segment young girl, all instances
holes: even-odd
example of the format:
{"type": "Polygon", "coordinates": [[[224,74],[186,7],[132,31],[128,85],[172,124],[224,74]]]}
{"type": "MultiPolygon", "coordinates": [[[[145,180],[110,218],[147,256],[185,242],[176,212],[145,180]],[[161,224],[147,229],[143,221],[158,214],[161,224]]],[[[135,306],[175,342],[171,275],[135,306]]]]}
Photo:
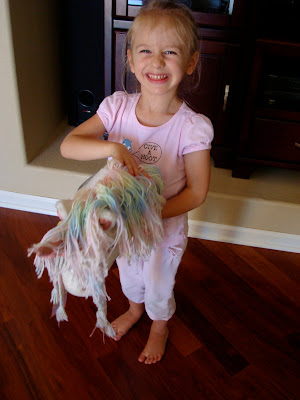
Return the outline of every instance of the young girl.
{"type": "Polygon", "coordinates": [[[154,164],[160,169],[165,185],[164,194],[166,201],[162,214],[165,233],[163,241],[146,263],[142,260],[128,265],[126,259],[117,258],[122,289],[129,302],[129,309],[112,323],[116,335],[114,340],[119,341],[140,318],[145,310],[152,321],[148,342],[137,359],[146,364],[157,363],[164,354],[168,333],[167,323],[175,312],[175,303],[173,291],[176,273],[187,243],[187,212],[201,205],[206,198],[210,177],[210,149],[213,136],[213,128],[208,118],[192,111],[178,96],[177,91],[180,83],[186,74],[191,75],[197,66],[199,57],[196,25],[188,9],[169,0],[165,1],[153,0],[143,7],[134,21],[128,34],[129,49],[127,55],[131,71],[139,82],[141,89],[140,93],[130,94],[123,92],[117,92],[107,98],[100,104],[97,114],[73,130],[65,139],[61,147],[61,152],[64,157],[80,160],[92,160],[112,157],[124,164],[133,176],[139,175],[139,163],[154,164]],[[109,135],[107,141],[98,140],[106,131],[109,135]]]}

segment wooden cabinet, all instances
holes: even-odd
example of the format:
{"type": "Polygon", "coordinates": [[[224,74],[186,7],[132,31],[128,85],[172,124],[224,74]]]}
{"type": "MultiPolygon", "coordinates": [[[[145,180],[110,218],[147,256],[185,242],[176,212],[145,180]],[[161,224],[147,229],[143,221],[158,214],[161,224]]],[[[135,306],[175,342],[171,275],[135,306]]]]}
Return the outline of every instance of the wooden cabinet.
{"type": "Polygon", "coordinates": [[[185,101],[197,112],[208,116],[211,120],[214,126],[215,136],[211,153],[216,167],[230,168],[234,156],[233,151],[234,134],[232,120],[238,93],[237,87],[238,67],[238,62],[240,54],[240,47],[238,44],[213,41],[203,39],[201,42],[201,74],[199,87],[193,92],[187,92],[184,96],[185,101]]]}
{"type": "Polygon", "coordinates": [[[249,138],[248,149],[248,156],[253,158],[256,160],[262,160],[274,162],[276,161],[282,163],[299,163],[300,159],[300,121],[296,122],[292,122],[280,120],[264,119],[256,117],[254,120],[254,124],[252,132],[249,138]]]}
{"type": "Polygon", "coordinates": [[[261,165],[266,165],[296,169],[300,169],[300,73],[300,43],[263,39],[257,39],[250,77],[239,142],[233,173],[233,177],[248,178],[255,167],[261,165]]]}
{"type": "MultiPolygon", "coordinates": [[[[211,6],[222,2],[208,1],[192,2],[194,10],[193,14],[199,28],[199,35],[201,55],[201,71],[200,84],[196,90],[184,93],[184,98],[195,111],[207,115],[212,121],[215,131],[215,135],[212,152],[212,156],[216,167],[231,168],[234,160],[234,145],[236,133],[235,125],[233,122],[240,95],[239,86],[241,67],[241,45],[244,39],[244,22],[246,14],[246,0],[229,0],[222,3],[232,8],[226,10],[231,13],[220,10],[212,10],[215,12],[208,12],[200,7],[202,3],[211,6]]],[[[123,90],[123,85],[128,92],[136,91],[135,79],[130,73],[124,76],[124,58],[125,52],[124,45],[126,34],[134,17],[138,12],[140,7],[132,5],[126,0],[105,0],[106,8],[111,14],[111,21],[106,21],[106,48],[111,51],[111,64],[106,59],[106,95],[118,90],[123,90]]],[[[106,58],[109,51],[105,50],[106,58]]]]}

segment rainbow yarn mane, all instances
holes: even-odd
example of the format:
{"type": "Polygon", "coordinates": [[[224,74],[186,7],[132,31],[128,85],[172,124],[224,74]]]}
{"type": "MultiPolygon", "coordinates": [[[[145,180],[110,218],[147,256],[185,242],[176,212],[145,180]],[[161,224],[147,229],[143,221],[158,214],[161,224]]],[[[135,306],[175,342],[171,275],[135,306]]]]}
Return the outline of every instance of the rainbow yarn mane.
{"type": "Polygon", "coordinates": [[[57,208],[62,220],[60,224],[46,233],[41,242],[32,246],[28,251],[28,256],[36,252],[34,263],[39,279],[46,268],[53,287],[51,298],[53,305],[53,311],[58,322],[68,319],[65,309],[67,293],[85,297],[91,296],[97,308],[97,320],[95,328],[99,328],[110,337],[114,337],[115,333],[107,319],[107,299],[110,300],[105,288],[105,279],[111,266],[118,255],[125,256],[129,260],[140,257],[146,259],[161,240],[163,235],[163,229],[161,217],[161,210],[165,200],[162,195],[163,184],[160,172],[157,167],[145,165],[140,167],[149,175],[151,180],[142,174],[134,178],[117,160],[110,160],[107,165],[80,187],[72,200],[64,200],[57,203],[57,208]],[[109,229],[104,229],[100,222],[102,218],[110,222],[109,229]],[[45,256],[41,250],[47,248],[52,255],[45,256]]]}

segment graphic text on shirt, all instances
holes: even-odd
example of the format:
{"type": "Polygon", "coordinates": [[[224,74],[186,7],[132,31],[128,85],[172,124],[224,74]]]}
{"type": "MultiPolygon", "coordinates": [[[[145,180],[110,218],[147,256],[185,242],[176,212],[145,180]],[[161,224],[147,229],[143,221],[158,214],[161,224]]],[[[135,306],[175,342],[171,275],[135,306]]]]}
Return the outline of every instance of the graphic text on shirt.
{"type": "Polygon", "coordinates": [[[137,157],[142,163],[150,164],[154,164],[155,163],[160,159],[162,155],[162,151],[161,147],[157,144],[152,142],[146,142],[141,146],[137,152],[133,153],[133,155],[137,157]]]}
{"type": "MultiPolygon", "coordinates": [[[[160,159],[162,155],[162,151],[161,147],[157,144],[153,142],[146,142],[141,146],[137,152],[133,153],[133,155],[139,159],[142,163],[150,164],[154,164],[155,163],[160,159]]],[[[131,153],[132,151],[132,142],[130,139],[126,138],[123,137],[123,141],[122,143],[131,153]]]]}

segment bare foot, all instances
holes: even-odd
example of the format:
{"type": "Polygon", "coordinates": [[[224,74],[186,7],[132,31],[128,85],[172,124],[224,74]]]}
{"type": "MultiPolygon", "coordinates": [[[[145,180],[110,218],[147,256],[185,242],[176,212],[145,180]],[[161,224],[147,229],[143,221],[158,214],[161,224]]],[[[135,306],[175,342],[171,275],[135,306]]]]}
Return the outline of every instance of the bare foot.
{"type": "Polygon", "coordinates": [[[143,362],[146,364],[150,364],[155,363],[161,360],[164,353],[168,335],[167,321],[153,321],[150,332],[148,340],[144,349],[140,355],[138,359],[139,362],[143,362]]]}
{"type": "Polygon", "coordinates": [[[111,324],[116,334],[114,338],[115,342],[116,341],[120,340],[141,317],[144,311],[144,304],[134,303],[130,301],[129,300],[130,306],[130,307],[127,312],[126,312],[119,317],[114,321],[111,324]]]}

